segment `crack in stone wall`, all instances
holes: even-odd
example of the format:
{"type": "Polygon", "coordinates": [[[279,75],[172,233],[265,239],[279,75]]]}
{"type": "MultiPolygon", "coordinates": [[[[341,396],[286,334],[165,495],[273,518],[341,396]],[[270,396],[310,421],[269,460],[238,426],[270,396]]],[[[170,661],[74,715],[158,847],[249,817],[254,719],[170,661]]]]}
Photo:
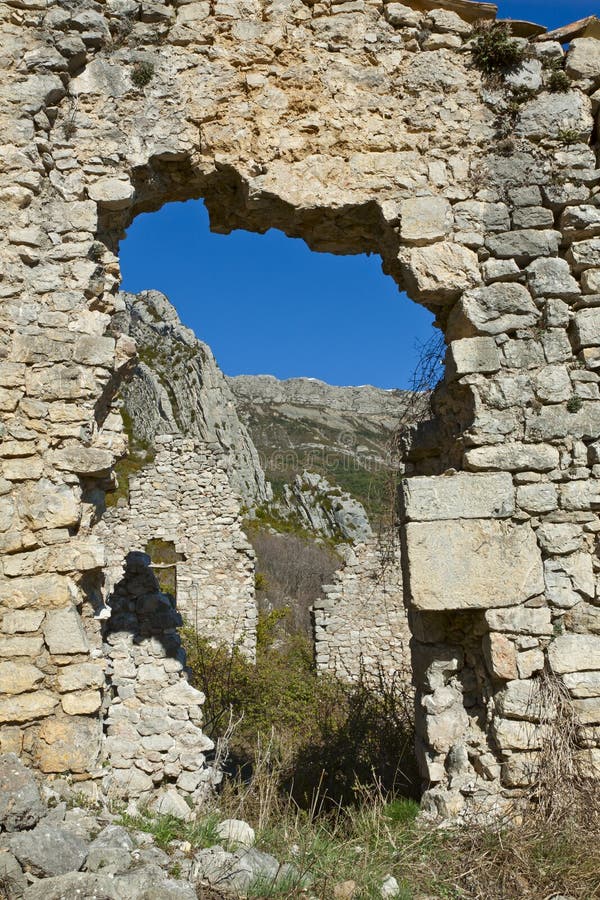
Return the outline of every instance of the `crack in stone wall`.
{"type": "Polygon", "coordinates": [[[472,63],[469,44],[475,4],[367,2],[302,4],[301,0],[219,0],[215,3],[48,4],[43,0],[7,0],[0,9],[3,80],[0,90],[1,310],[0,410],[3,418],[1,465],[2,747],[21,753],[45,771],[95,775],[99,758],[102,642],[93,608],[99,604],[105,552],[94,530],[113,463],[125,446],[111,403],[135,348],[110,328],[119,281],[118,242],[134,216],[170,201],[204,196],[214,230],[280,228],[318,250],[340,253],[377,252],[400,287],[434,311],[449,343],[446,380],[434,398],[436,421],[414,429],[407,455],[403,566],[412,627],[418,729],[428,802],[435,811],[459,813],[467,803],[509,801],[521,791],[542,737],[526,701],[543,666],[564,678],[582,721],[582,758],[594,776],[599,768],[600,672],[596,542],[599,504],[600,230],[594,121],[599,103],[598,40],[584,35],[573,41],[565,67],[572,87],[561,94],[546,90],[544,61],[563,58],[556,42],[531,44],[531,59],[508,80],[533,92],[513,108],[509,87],[484,84],[472,63]],[[84,665],[91,683],[62,693],[68,668],[84,665]],[[496,472],[504,475],[503,504],[490,503],[486,485],[496,472]],[[152,76],[142,85],[136,67],[142,61],[152,76]],[[511,138],[497,137],[508,120],[511,138]]]}

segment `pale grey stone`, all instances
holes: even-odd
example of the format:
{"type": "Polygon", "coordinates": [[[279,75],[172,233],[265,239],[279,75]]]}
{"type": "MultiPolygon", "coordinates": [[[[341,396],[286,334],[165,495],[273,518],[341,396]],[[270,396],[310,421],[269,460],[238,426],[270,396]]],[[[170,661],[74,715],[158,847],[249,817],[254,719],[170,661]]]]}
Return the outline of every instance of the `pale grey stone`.
{"type": "Polygon", "coordinates": [[[400,237],[409,244],[420,245],[427,244],[433,241],[441,240],[450,232],[452,224],[452,212],[450,204],[446,198],[438,196],[425,196],[403,200],[400,205],[400,237]]]}
{"type": "Polygon", "coordinates": [[[585,269],[592,267],[597,266],[600,259],[600,237],[597,237],[573,243],[567,253],[567,260],[576,272],[580,272],[585,269]]]}
{"type": "Polygon", "coordinates": [[[600,48],[598,44],[598,40],[592,37],[580,37],[573,40],[570,45],[566,60],[566,72],[572,78],[583,81],[586,86],[591,88],[596,87],[600,84],[600,48]]]}
{"type": "Polygon", "coordinates": [[[418,609],[444,609],[487,608],[517,605],[543,591],[543,578],[541,558],[534,533],[529,524],[515,525],[504,521],[474,519],[470,520],[410,523],[406,527],[407,546],[408,590],[411,604],[418,609]]]}
{"type": "Polygon", "coordinates": [[[538,372],[534,380],[534,389],[537,397],[547,403],[552,403],[563,402],[572,396],[573,390],[572,384],[566,367],[555,365],[545,367],[538,372]]]}
{"type": "Polygon", "coordinates": [[[532,59],[526,59],[517,67],[506,74],[506,81],[512,88],[525,88],[532,91],[538,91],[542,84],[542,64],[540,60],[531,58],[532,59]]]}
{"type": "Polygon", "coordinates": [[[544,569],[547,597],[552,604],[560,608],[569,609],[581,601],[582,597],[593,598],[595,593],[595,582],[590,554],[583,552],[575,552],[566,556],[562,556],[558,559],[549,559],[544,562],[544,569]]]}
{"type": "Polygon", "coordinates": [[[514,680],[507,683],[505,687],[495,695],[495,704],[498,714],[504,718],[533,721],[540,721],[543,714],[549,715],[549,711],[542,697],[539,682],[532,680],[514,680]]]}
{"type": "Polygon", "coordinates": [[[552,634],[551,614],[549,609],[543,607],[535,608],[521,606],[502,609],[490,609],[485,612],[485,620],[492,631],[508,632],[517,634],[534,635],[548,635],[552,634]]]}
{"type": "Polygon", "coordinates": [[[596,671],[568,673],[563,675],[563,681],[573,697],[577,698],[600,697],[600,672],[596,671]]]}
{"type": "Polygon", "coordinates": [[[540,313],[526,288],[518,284],[498,282],[490,285],[465,292],[459,302],[453,309],[450,315],[447,332],[451,340],[481,334],[497,334],[531,326],[539,319],[540,313]]]}
{"type": "Polygon", "coordinates": [[[254,830],[247,822],[237,819],[226,819],[219,823],[217,827],[217,833],[226,845],[236,847],[252,847],[255,842],[255,834],[254,830]]]}
{"type": "Polygon", "coordinates": [[[555,485],[548,483],[524,485],[517,487],[517,505],[522,509],[530,513],[536,513],[549,512],[557,508],[558,504],[558,494],[555,485]]]}
{"type": "Polygon", "coordinates": [[[600,207],[593,205],[583,205],[579,206],[572,206],[566,207],[561,216],[560,223],[560,228],[567,239],[572,240],[579,240],[600,235],[600,207]]]}
{"type": "Polygon", "coordinates": [[[573,299],[581,294],[578,283],[570,273],[570,269],[568,264],[564,259],[542,258],[533,261],[526,269],[528,285],[534,297],[573,299]]]}
{"type": "Polygon", "coordinates": [[[486,247],[496,256],[502,258],[511,258],[521,265],[528,263],[538,257],[554,256],[557,254],[562,236],[560,232],[553,230],[522,229],[489,236],[486,240],[486,247]]]}
{"type": "Polygon", "coordinates": [[[446,370],[449,377],[460,377],[465,374],[477,372],[491,373],[499,370],[501,366],[500,354],[495,342],[492,338],[480,337],[452,341],[448,349],[446,364],[446,370]]]}
{"type": "Polygon", "coordinates": [[[548,656],[551,667],[556,674],[572,673],[582,671],[600,670],[600,635],[572,634],[562,634],[555,638],[548,647],[548,656]]]}
{"type": "Polygon", "coordinates": [[[41,822],[33,830],[13,835],[10,839],[10,848],[21,864],[35,875],[42,877],[50,877],[80,870],[87,857],[87,848],[85,842],[66,829],[41,822]]]}
{"type": "Polygon", "coordinates": [[[522,207],[517,209],[513,214],[512,220],[514,229],[537,229],[552,228],[554,224],[554,216],[551,210],[545,208],[541,207],[522,207]]]}
{"type": "Polygon", "coordinates": [[[191,817],[191,810],[181,795],[174,789],[169,789],[160,797],[156,805],[156,811],[162,815],[169,815],[181,820],[188,821],[191,817]]]}
{"type": "Polygon", "coordinates": [[[15,754],[9,753],[0,756],[0,825],[6,831],[10,832],[33,827],[46,812],[33,772],[25,767],[15,754]]]}
{"type": "Polygon", "coordinates": [[[592,308],[580,310],[575,314],[574,325],[574,331],[577,347],[589,347],[600,346],[600,308],[592,308]]]}
{"type": "Polygon", "coordinates": [[[68,654],[87,653],[89,649],[89,643],[83,627],[81,618],[74,606],[59,610],[50,610],[46,615],[43,625],[44,639],[50,652],[54,654],[68,654]]]}
{"type": "Polygon", "coordinates": [[[571,553],[581,548],[583,536],[580,526],[569,523],[543,523],[537,531],[537,537],[541,547],[545,552],[559,555],[571,553]]]}
{"type": "Polygon", "coordinates": [[[106,209],[115,210],[127,209],[131,205],[135,192],[134,188],[129,180],[120,179],[109,177],[104,177],[97,181],[88,188],[88,197],[93,200],[106,209]]]}
{"type": "Polygon", "coordinates": [[[473,200],[467,200],[454,204],[452,208],[456,230],[466,232],[475,232],[486,233],[498,231],[502,232],[510,229],[510,218],[507,204],[473,200]]]}
{"type": "Polygon", "coordinates": [[[74,446],[54,451],[52,455],[52,461],[58,468],[80,474],[93,475],[110,469],[115,457],[110,451],[106,450],[88,447],[74,446]]]}
{"type": "Polygon", "coordinates": [[[506,473],[476,475],[478,474],[458,473],[451,476],[429,476],[404,479],[402,484],[404,511],[408,520],[431,521],[448,519],[503,518],[511,516],[514,511],[514,490],[511,476],[506,473]]]}
{"type": "Polygon", "coordinates": [[[587,142],[593,125],[590,99],[578,91],[573,90],[565,93],[543,93],[521,107],[515,130],[517,136],[536,140],[558,138],[561,132],[567,130],[575,132],[580,139],[587,142]]]}
{"type": "Polygon", "coordinates": [[[483,278],[486,283],[492,283],[496,281],[515,281],[520,275],[520,271],[519,267],[513,259],[501,260],[491,258],[483,264],[482,268],[483,278]]]}
{"type": "Polygon", "coordinates": [[[503,750],[528,750],[539,749],[542,745],[544,734],[542,727],[531,722],[522,720],[506,719],[495,717],[492,723],[491,731],[499,747],[503,750]]]}
{"type": "Polygon", "coordinates": [[[423,14],[413,9],[402,4],[393,2],[389,3],[384,6],[384,13],[387,20],[390,24],[400,27],[419,27],[423,19],[423,14]]]}
{"type": "Polygon", "coordinates": [[[535,441],[554,440],[562,438],[569,434],[575,438],[595,439],[600,432],[600,403],[591,401],[584,401],[580,407],[574,412],[569,412],[565,404],[557,404],[546,406],[534,413],[526,412],[526,439],[535,441]]]}
{"type": "Polygon", "coordinates": [[[464,457],[466,467],[473,470],[537,471],[541,472],[550,471],[559,465],[559,453],[557,448],[548,444],[528,444],[513,442],[508,442],[504,444],[474,448],[467,451],[464,457]]]}
{"type": "Polygon", "coordinates": [[[477,255],[471,250],[458,244],[445,241],[439,241],[430,246],[413,248],[406,252],[402,252],[400,256],[408,288],[415,297],[425,299],[437,304],[445,304],[456,298],[464,291],[480,283],[481,279],[477,255]]]}

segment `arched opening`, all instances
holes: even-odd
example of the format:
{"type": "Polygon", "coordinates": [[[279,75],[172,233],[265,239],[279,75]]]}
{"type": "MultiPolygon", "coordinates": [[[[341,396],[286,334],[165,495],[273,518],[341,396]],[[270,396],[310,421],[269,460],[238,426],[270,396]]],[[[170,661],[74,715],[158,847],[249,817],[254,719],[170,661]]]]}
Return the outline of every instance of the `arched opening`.
{"type": "MultiPolygon", "coordinates": [[[[357,780],[379,779],[385,790],[417,791],[412,753],[408,635],[392,509],[399,472],[392,446],[398,425],[414,420],[421,408],[411,392],[421,349],[433,336],[431,313],[401,297],[392,279],[381,274],[376,256],[319,254],[279,232],[210,235],[205,207],[193,201],[136,218],[120,247],[122,279],[120,323],[138,345],[139,363],[121,392],[121,412],[130,437],[130,455],[118,475],[134,484],[129,492],[121,482],[104,521],[111,538],[130,542],[143,517],[151,519],[143,531],[147,553],[170,542],[184,560],[176,569],[177,601],[186,623],[185,638],[196,684],[206,695],[206,729],[218,738],[231,705],[251,722],[233,742],[231,760],[245,772],[256,760],[256,743],[274,728],[294,734],[286,753],[281,789],[293,785],[297,801],[309,805],[320,783],[324,806],[353,798],[357,780]],[[207,530],[224,512],[212,493],[203,528],[190,543],[191,521],[176,505],[188,505],[187,493],[158,431],[219,445],[229,456],[229,482],[242,496],[242,526],[256,555],[255,573],[244,558],[240,589],[240,552],[227,558],[223,539],[208,563],[207,530]],[[165,497],[148,487],[159,471],[176,497],[167,514],[165,497]],[[258,634],[258,667],[252,674],[235,644],[240,640],[253,653],[258,634]],[[224,351],[227,381],[198,339],[224,351]],[[287,704],[274,702],[284,683],[298,686],[309,680],[310,689],[287,693],[287,704]],[[255,683],[238,698],[227,671],[255,683]],[[247,609],[256,589],[259,622],[247,609]],[[271,379],[243,377],[269,373],[271,379]]],[[[207,501],[197,495],[191,505],[197,521],[207,501]]],[[[438,345],[437,374],[444,373],[438,345]]],[[[179,442],[172,447],[176,456],[184,450],[179,442]]],[[[160,556],[150,553],[155,570],[160,556]]]]}

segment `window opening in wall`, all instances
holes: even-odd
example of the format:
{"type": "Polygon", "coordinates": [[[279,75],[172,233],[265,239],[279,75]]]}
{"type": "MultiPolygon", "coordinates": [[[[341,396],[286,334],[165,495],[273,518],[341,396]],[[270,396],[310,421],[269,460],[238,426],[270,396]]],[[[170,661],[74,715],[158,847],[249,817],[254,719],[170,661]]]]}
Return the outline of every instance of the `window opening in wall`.
{"type": "Polygon", "coordinates": [[[157,579],[161,591],[177,599],[177,567],[178,555],[173,541],[157,538],[153,538],[146,543],[145,552],[150,556],[152,569],[157,579]]]}

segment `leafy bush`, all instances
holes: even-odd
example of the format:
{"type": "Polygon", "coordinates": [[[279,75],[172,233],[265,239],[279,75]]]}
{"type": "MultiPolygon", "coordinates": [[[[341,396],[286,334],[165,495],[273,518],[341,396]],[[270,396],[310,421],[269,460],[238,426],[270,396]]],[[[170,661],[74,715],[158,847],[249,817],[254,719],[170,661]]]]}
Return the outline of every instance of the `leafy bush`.
{"type": "Polygon", "coordinates": [[[505,23],[500,23],[484,21],[477,24],[474,30],[474,38],[471,48],[474,63],[485,75],[492,75],[506,73],[520,64],[524,57],[524,50],[518,42],[511,38],[510,27],[505,23]]]}
{"type": "Polygon", "coordinates": [[[562,68],[553,68],[548,76],[547,85],[548,89],[552,92],[559,93],[570,91],[571,83],[569,77],[562,68]]]}
{"type": "Polygon", "coordinates": [[[581,398],[577,395],[572,395],[567,402],[566,406],[568,412],[574,414],[578,412],[583,407],[583,402],[581,398]]]}
{"type": "Polygon", "coordinates": [[[154,65],[145,59],[136,63],[133,67],[131,74],[131,80],[134,85],[139,88],[142,88],[148,85],[154,76],[154,65]]]}
{"type": "Polygon", "coordinates": [[[277,626],[284,612],[277,610],[259,617],[256,666],[251,664],[236,647],[212,646],[191,628],[185,627],[183,635],[193,682],[206,696],[204,729],[215,740],[224,734],[231,717],[239,722],[230,741],[230,768],[247,776],[254,770],[265,744],[269,743],[272,762],[278,773],[278,790],[284,795],[290,794],[301,807],[307,808],[318,791],[325,806],[353,801],[358,783],[380,783],[386,791],[409,790],[414,794],[417,781],[413,752],[412,705],[402,685],[381,678],[375,685],[363,678],[356,684],[347,684],[330,676],[317,674],[310,641],[299,634],[277,640],[277,626]]]}

